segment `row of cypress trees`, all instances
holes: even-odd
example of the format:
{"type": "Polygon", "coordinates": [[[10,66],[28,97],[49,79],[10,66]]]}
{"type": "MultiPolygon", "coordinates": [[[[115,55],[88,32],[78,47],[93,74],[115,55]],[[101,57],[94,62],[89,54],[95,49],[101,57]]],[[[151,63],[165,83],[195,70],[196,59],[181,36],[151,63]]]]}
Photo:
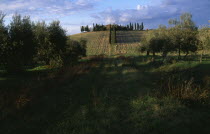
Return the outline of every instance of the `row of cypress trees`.
{"type": "MultiPolygon", "coordinates": [[[[114,23],[115,27],[111,27],[112,31],[113,29],[114,28],[119,31],[140,31],[144,30],[144,25],[143,21],[140,25],[140,23],[130,23],[126,25],[122,26],[124,25],[119,25],[115,24],[114,23]]],[[[108,25],[106,26],[102,24],[102,25],[96,23],[96,24],[93,23],[92,31],[87,24],[87,26],[81,26],[81,32],[85,32],[86,30],[86,32],[95,31],[106,31],[108,27],[108,25]]]]}
{"type": "Polygon", "coordinates": [[[144,23],[142,22],[141,24],[137,23],[131,23],[128,25],[127,26],[128,29],[131,30],[137,30],[141,31],[144,30],[144,23]]]}
{"type": "Polygon", "coordinates": [[[107,30],[106,26],[102,25],[104,24],[101,25],[96,23],[95,25],[93,22],[93,31],[106,31],[107,30]]]}
{"type": "Polygon", "coordinates": [[[140,25],[140,23],[132,23],[125,25],[118,25],[116,24],[114,25],[116,30],[121,31],[143,31],[144,29],[144,24],[143,21],[140,25]]]}
{"type": "Polygon", "coordinates": [[[117,26],[115,25],[110,25],[109,28],[109,44],[117,43],[117,26]]]}

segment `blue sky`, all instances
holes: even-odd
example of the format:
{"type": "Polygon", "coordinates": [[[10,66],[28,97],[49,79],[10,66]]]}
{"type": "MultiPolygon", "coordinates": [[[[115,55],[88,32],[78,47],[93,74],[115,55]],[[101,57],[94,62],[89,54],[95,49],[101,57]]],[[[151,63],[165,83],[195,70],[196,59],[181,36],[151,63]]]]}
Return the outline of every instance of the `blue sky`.
{"type": "Polygon", "coordinates": [[[181,14],[185,12],[189,12],[193,14],[193,18],[197,25],[207,25],[210,18],[210,0],[0,0],[0,10],[7,14],[6,19],[6,23],[9,23],[13,14],[15,13],[19,13],[23,15],[30,15],[32,20],[37,21],[45,20],[47,22],[54,20],[60,20],[62,25],[67,31],[68,34],[72,34],[79,33],[81,25],[92,25],[92,23],[100,23],[107,24],[111,23],[126,24],[130,22],[144,22],[146,28],[156,28],[160,24],[167,24],[169,18],[178,18],[181,14]]]}

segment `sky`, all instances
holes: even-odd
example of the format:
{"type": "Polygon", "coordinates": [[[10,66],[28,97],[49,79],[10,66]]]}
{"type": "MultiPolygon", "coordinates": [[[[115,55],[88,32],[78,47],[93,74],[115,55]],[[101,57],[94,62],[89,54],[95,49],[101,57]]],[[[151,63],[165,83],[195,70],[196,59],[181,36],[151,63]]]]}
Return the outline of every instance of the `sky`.
{"type": "Polygon", "coordinates": [[[106,24],[114,23],[119,24],[128,24],[129,22],[138,23],[144,22],[145,28],[148,29],[157,28],[161,24],[167,25],[170,18],[178,18],[183,13],[188,12],[193,15],[193,19],[198,26],[208,25],[208,20],[210,20],[210,0],[0,0],[0,10],[7,15],[5,19],[6,24],[9,24],[14,14],[18,13],[24,16],[30,16],[33,21],[45,21],[48,23],[54,20],[59,20],[63,28],[66,29],[68,35],[79,33],[81,25],[87,25],[92,26],[93,23],[106,24]]]}

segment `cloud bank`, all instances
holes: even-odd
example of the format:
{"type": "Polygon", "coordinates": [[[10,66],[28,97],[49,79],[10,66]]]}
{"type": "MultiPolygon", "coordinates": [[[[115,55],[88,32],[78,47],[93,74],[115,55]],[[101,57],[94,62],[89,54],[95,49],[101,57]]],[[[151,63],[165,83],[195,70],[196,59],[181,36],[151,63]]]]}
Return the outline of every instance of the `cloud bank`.
{"type": "Polygon", "coordinates": [[[197,24],[198,25],[208,24],[208,20],[210,19],[210,1],[208,0],[164,0],[160,3],[162,4],[154,5],[137,5],[136,9],[122,9],[112,10],[111,8],[98,13],[92,14],[91,17],[98,21],[100,21],[100,23],[104,23],[103,22],[107,24],[112,23],[122,24],[126,24],[130,22],[145,22],[147,28],[155,28],[160,24],[167,24],[168,20],[171,18],[178,18],[181,14],[185,12],[189,12],[193,14],[193,18],[197,24]]]}
{"type": "Polygon", "coordinates": [[[110,23],[127,24],[130,22],[144,22],[146,28],[156,28],[160,24],[167,24],[169,18],[178,18],[181,14],[185,12],[189,12],[193,14],[193,18],[197,25],[201,25],[208,24],[208,20],[210,20],[210,0],[149,0],[140,1],[141,4],[131,3],[135,0],[125,1],[118,0],[107,2],[109,0],[0,0],[0,10],[7,14],[6,18],[8,23],[12,16],[16,12],[25,15],[30,15],[33,21],[44,20],[48,22],[54,20],[60,20],[62,25],[66,28],[69,34],[80,33],[80,25],[85,25],[93,23],[110,24],[110,23]],[[133,8],[127,9],[121,7],[121,3],[125,4],[132,4],[133,8]]]}

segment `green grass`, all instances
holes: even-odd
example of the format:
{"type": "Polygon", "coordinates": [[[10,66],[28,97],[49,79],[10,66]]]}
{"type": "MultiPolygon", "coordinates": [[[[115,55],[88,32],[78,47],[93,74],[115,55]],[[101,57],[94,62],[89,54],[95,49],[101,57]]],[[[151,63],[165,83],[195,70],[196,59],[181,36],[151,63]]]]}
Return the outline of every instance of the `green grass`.
{"type": "Polygon", "coordinates": [[[0,72],[1,76],[4,80],[0,80],[1,87],[0,88],[0,121],[2,125],[0,127],[0,133],[9,134],[15,133],[28,134],[65,134],[69,133],[74,134],[107,134],[126,133],[134,134],[141,133],[150,134],[163,133],[178,134],[187,134],[208,133],[210,130],[209,126],[210,122],[209,109],[208,105],[195,105],[190,106],[186,105],[176,98],[166,97],[159,98],[154,95],[159,86],[160,74],[164,72],[169,72],[175,68],[182,70],[190,69],[195,72],[196,80],[202,80],[210,75],[210,62],[207,61],[201,64],[196,61],[187,62],[183,61],[177,63],[164,65],[156,67],[149,63],[146,56],[121,57],[113,56],[97,60],[97,58],[82,60],[79,64],[74,67],[66,67],[59,70],[50,70],[45,67],[39,67],[29,70],[23,74],[19,75],[9,75],[2,71],[0,72]]]}
{"type": "MultiPolygon", "coordinates": [[[[156,95],[160,94],[161,80],[168,79],[171,75],[175,75],[174,70],[186,79],[193,77],[196,84],[202,87],[205,83],[208,90],[210,86],[210,61],[206,56],[204,62],[200,64],[196,55],[189,55],[195,60],[189,61],[177,61],[173,63],[167,63],[163,64],[161,54],[157,54],[155,62],[152,62],[152,57],[140,55],[139,49],[141,37],[146,31],[117,31],[117,43],[113,45],[109,45],[109,31],[104,32],[95,32],[83,33],[70,36],[71,39],[78,40],[82,38],[87,40],[87,52],[88,58],[81,59],[77,65],[58,69],[49,69],[48,66],[41,66],[28,70],[21,74],[16,75],[8,74],[2,70],[0,72],[0,122],[0,133],[5,134],[38,134],[116,134],[120,133],[125,134],[162,134],[166,133],[175,134],[186,134],[209,133],[210,116],[209,114],[210,110],[209,103],[190,104],[183,101],[172,96],[156,95]],[[94,57],[93,55],[106,55],[105,57],[101,56],[94,57]]],[[[173,57],[174,53],[169,55],[173,57]]]]}

